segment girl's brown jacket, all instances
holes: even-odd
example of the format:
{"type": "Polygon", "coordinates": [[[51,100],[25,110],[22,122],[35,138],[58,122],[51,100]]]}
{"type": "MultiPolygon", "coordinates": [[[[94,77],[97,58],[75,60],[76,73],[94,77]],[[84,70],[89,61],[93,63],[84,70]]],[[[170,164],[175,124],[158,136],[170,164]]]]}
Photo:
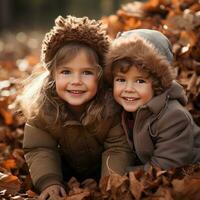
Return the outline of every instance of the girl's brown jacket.
{"type": "Polygon", "coordinates": [[[63,179],[62,175],[60,154],[62,154],[67,162],[68,166],[74,170],[78,174],[89,175],[101,164],[101,175],[104,176],[109,174],[109,168],[114,171],[121,174],[125,173],[125,168],[129,165],[131,165],[131,160],[133,159],[133,155],[127,142],[126,137],[120,124],[120,113],[113,108],[113,104],[111,105],[105,101],[106,109],[110,110],[110,117],[101,123],[102,128],[100,133],[96,133],[93,128],[98,125],[94,123],[94,127],[84,127],[80,122],[70,119],[69,119],[64,127],[45,128],[45,124],[42,123],[42,118],[31,122],[27,122],[25,126],[23,146],[25,153],[25,158],[30,170],[30,172],[34,186],[40,191],[53,184],[61,184],[63,179]]]}

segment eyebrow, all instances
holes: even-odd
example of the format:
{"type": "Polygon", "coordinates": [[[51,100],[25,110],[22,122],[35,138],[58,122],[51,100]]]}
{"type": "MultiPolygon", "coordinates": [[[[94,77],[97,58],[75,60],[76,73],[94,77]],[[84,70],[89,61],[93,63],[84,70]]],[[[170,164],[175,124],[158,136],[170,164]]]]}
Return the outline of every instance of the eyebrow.
{"type": "MultiPolygon", "coordinates": [[[[114,74],[114,77],[125,77],[125,73],[118,72],[114,74]]],[[[138,76],[133,77],[136,79],[140,79],[138,78],[143,79],[147,79],[149,78],[143,75],[142,77],[142,75],[138,75],[138,76]]]]}
{"type": "MultiPolygon", "coordinates": [[[[59,70],[62,69],[66,69],[71,70],[72,68],[73,67],[69,67],[64,65],[57,66],[57,70],[58,68],[59,70]]],[[[84,67],[80,70],[88,70],[95,71],[96,69],[96,67],[85,67],[84,69],[84,67]]]]}

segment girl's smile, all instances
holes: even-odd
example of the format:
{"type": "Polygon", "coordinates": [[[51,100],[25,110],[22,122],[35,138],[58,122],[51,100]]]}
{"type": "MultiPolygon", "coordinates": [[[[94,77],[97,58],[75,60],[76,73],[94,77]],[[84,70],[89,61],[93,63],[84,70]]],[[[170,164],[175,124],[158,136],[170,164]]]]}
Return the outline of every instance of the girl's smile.
{"type": "Polygon", "coordinates": [[[85,91],[79,90],[67,90],[67,92],[71,93],[73,95],[77,95],[77,96],[82,94],[86,92],[85,91]]]}

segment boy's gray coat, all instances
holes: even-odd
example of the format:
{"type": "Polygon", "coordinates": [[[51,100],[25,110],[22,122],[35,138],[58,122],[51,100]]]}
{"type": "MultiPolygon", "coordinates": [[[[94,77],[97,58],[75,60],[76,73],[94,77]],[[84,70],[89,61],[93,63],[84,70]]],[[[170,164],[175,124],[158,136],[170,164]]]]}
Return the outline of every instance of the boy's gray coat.
{"type": "MultiPolygon", "coordinates": [[[[150,165],[157,166],[166,169],[177,167],[194,163],[200,162],[200,129],[194,122],[191,115],[181,104],[185,105],[186,101],[186,97],[182,88],[177,82],[173,82],[172,86],[164,93],[154,98],[145,105],[138,110],[135,121],[133,131],[133,144],[130,140],[129,143],[130,145],[135,148],[135,152],[144,165],[145,170],[150,165]]],[[[125,123],[126,113],[124,112],[122,116],[122,122],[124,129],[127,135],[127,129],[125,123]]]]}

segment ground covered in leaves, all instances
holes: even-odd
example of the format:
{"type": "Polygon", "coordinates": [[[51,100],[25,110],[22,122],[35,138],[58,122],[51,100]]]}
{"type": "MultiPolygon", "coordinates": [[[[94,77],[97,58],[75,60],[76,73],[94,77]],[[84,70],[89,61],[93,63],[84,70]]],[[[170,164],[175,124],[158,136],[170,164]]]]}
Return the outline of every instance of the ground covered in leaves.
{"type": "MultiPolygon", "coordinates": [[[[18,117],[15,112],[15,108],[13,102],[17,95],[17,87],[20,82],[31,73],[34,68],[38,67],[40,49],[40,44],[43,34],[36,32],[25,33],[21,32],[14,34],[3,32],[0,39],[0,199],[14,199],[18,200],[33,199],[37,199],[37,195],[33,190],[27,167],[24,160],[22,148],[23,132],[24,120],[18,117]]],[[[195,119],[196,123],[200,125],[200,24],[200,3],[196,0],[150,0],[145,3],[137,2],[124,5],[113,15],[102,18],[104,23],[107,25],[110,36],[114,38],[117,32],[137,28],[149,28],[159,30],[169,37],[173,45],[173,50],[175,57],[174,66],[177,73],[177,80],[185,87],[189,101],[187,107],[195,119]]],[[[192,166],[187,166],[171,170],[165,171],[153,168],[146,172],[142,171],[131,172],[125,176],[120,176],[113,174],[108,177],[104,177],[98,185],[93,179],[88,179],[79,184],[74,177],[66,184],[66,190],[68,193],[66,200],[118,200],[125,199],[130,200],[134,199],[153,200],[190,200],[200,200],[200,163],[192,166]]]]}

